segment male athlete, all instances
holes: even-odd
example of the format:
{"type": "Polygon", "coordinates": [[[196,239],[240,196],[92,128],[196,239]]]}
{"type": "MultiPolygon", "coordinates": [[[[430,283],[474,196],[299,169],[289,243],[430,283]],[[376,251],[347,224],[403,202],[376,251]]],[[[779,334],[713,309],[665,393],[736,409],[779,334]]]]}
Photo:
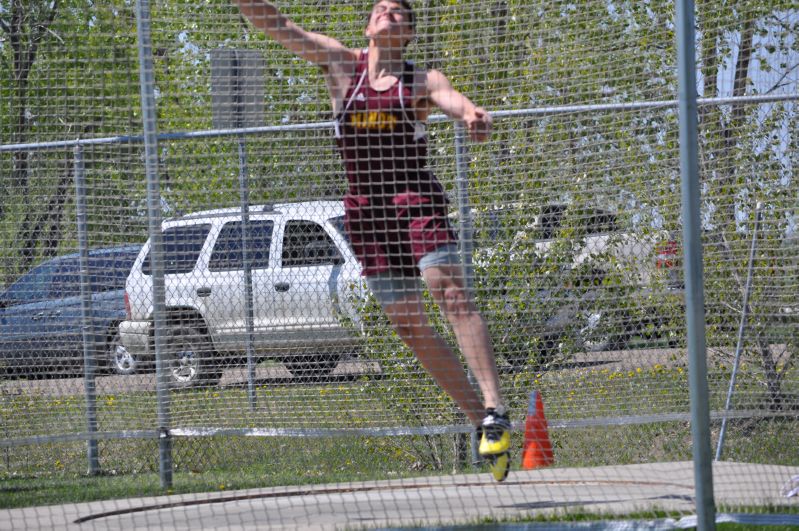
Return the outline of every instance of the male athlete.
{"type": "Polygon", "coordinates": [[[434,106],[465,125],[474,141],[485,141],[491,133],[491,116],[453,88],[445,76],[436,70],[421,70],[404,59],[405,48],[415,35],[415,17],[408,0],[378,0],[373,7],[364,33],[369,40],[368,49],[349,49],[331,37],[303,30],[282,14],[272,3],[264,0],[236,0],[243,14],[259,28],[289,50],[322,68],[329,91],[336,125],[335,133],[348,178],[348,191],[345,197],[346,229],[368,285],[398,333],[439,385],[452,397],[481,433],[479,453],[490,461],[493,476],[500,481],[507,478],[510,423],[501,399],[496,364],[485,323],[467,292],[457,250],[457,240],[448,221],[446,193],[428,167],[427,152],[426,119],[434,106]],[[456,354],[432,328],[424,311],[420,275],[451,325],[459,345],[481,389],[485,404],[473,389],[456,354]]]}

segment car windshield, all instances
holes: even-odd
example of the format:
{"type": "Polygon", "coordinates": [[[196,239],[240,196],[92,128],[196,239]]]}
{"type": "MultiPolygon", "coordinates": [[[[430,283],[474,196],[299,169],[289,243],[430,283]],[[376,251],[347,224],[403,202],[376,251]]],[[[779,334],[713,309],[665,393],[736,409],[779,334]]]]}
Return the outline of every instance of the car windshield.
{"type": "MultiPolygon", "coordinates": [[[[81,292],[81,276],[80,257],[76,255],[68,255],[39,265],[24,275],[1,296],[8,303],[20,303],[79,296],[81,292]]],[[[124,289],[125,281],[138,253],[137,248],[126,248],[117,250],[89,255],[88,262],[90,276],[88,280],[92,293],[124,289]]]]}

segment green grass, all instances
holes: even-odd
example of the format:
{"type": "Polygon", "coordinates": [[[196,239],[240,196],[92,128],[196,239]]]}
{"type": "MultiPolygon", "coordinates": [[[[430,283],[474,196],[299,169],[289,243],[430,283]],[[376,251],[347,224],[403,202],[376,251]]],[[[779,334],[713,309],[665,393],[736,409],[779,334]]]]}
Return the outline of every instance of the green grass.
{"type": "MultiPolygon", "coordinates": [[[[4,477],[0,491],[0,508],[6,508],[176,493],[223,491],[260,487],[304,485],[332,482],[347,482],[416,476],[429,473],[428,467],[421,465],[422,441],[393,441],[387,438],[350,437],[333,439],[255,438],[242,437],[224,438],[177,438],[174,443],[174,484],[169,491],[162,490],[157,469],[157,444],[153,441],[107,441],[101,444],[100,452],[104,457],[104,475],[90,477],[76,470],[74,466],[47,474],[14,474],[4,477]],[[112,454],[129,456],[135,467],[127,470],[110,468],[106,462],[112,454]]],[[[85,449],[82,445],[71,443],[67,445],[47,445],[39,459],[50,451],[59,451],[50,458],[71,456],[76,462],[85,449]]]]}
{"type": "MultiPolygon", "coordinates": [[[[181,493],[396,478],[451,473],[457,466],[454,435],[427,437],[345,437],[323,438],[249,437],[175,437],[174,442],[174,484],[170,492],[181,493]]],[[[251,409],[243,387],[223,387],[172,394],[172,419],[176,426],[206,426],[231,428],[278,427],[335,428],[416,425],[424,421],[446,424],[458,422],[450,401],[424,379],[414,385],[389,377],[312,385],[275,385],[257,387],[257,407],[251,409]]],[[[99,441],[102,476],[86,476],[86,443],[77,442],[28,445],[0,449],[0,508],[6,508],[164,494],[159,482],[157,441],[148,439],[114,439],[99,441]]],[[[527,396],[517,390],[536,389],[543,394],[548,419],[570,419],[688,411],[687,376],[684,368],[657,366],[619,372],[594,368],[542,371],[503,377],[509,401],[518,418],[526,409],[527,396]]],[[[600,427],[550,431],[559,467],[580,467],[691,460],[691,433],[687,422],[661,422],[641,425],[600,427]]],[[[72,433],[86,430],[82,396],[56,397],[26,394],[4,394],[0,403],[1,437],[10,438],[51,433],[72,433]]],[[[779,419],[729,422],[724,459],[795,466],[799,460],[791,441],[799,440],[799,423],[779,419]]],[[[151,430],[157,423],[154,393],[104,394],[97,399],[100,431],[151,430]]],[[[739,380],[739,400],[759,400],[760,387],[755,373],[744,371],[739,380]]],[[[723,406],[725,376],[721,374],[712,397],[714,409],[723,406]]],[[[514,433],[514,446],[521,447],[521,433],[514,433]]]]}

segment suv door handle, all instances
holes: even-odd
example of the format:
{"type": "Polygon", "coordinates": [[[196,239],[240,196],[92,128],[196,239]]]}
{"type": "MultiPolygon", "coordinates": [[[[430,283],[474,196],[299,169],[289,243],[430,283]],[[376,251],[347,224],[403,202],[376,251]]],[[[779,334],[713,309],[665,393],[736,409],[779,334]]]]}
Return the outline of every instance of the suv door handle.
{"type": "Polygon", "coordinates": [[[279,282],[274,285],[275,290],[279,292],[285,292],[289,290],[291,285],[287,282],[279,282]]]}
{"type": "Polygon", "coordinates": [[[211,295],[212,289],[209,287],[201,287],[196,290],[196,292],[197,296],[202,297],[206,297],[211,295]]]}

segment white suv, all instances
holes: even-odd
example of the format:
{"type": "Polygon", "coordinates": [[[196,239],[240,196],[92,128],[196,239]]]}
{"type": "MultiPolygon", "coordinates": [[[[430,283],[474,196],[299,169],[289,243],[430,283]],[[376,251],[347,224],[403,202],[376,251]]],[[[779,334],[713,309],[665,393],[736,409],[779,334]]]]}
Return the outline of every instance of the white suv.
{"type": "MultiPolygon", "coordinates": [[[[343,230],[343,203],[330,200],[249,207],[249,260],[251,273],[253,323],[252,350],[259,359],[268,356],[280,359],[296,377],[331,373],[343,354],[357,349],[360,337],[357,304],[366,297],[360,270],[343,230]]],[[[172,385],[181,387],[216,383],[225,365],[245,363],[248,349],[247,312],[241,210],[236,208],[199,212],[162,222],[164,256],[167,329],[166,350],[172,385]]],[[[151,246],[149,240],[142,249],[127,280],[125,297],[128,318],[118,326],[122,343],[137,361],[154,360],[151,246]]]]}

